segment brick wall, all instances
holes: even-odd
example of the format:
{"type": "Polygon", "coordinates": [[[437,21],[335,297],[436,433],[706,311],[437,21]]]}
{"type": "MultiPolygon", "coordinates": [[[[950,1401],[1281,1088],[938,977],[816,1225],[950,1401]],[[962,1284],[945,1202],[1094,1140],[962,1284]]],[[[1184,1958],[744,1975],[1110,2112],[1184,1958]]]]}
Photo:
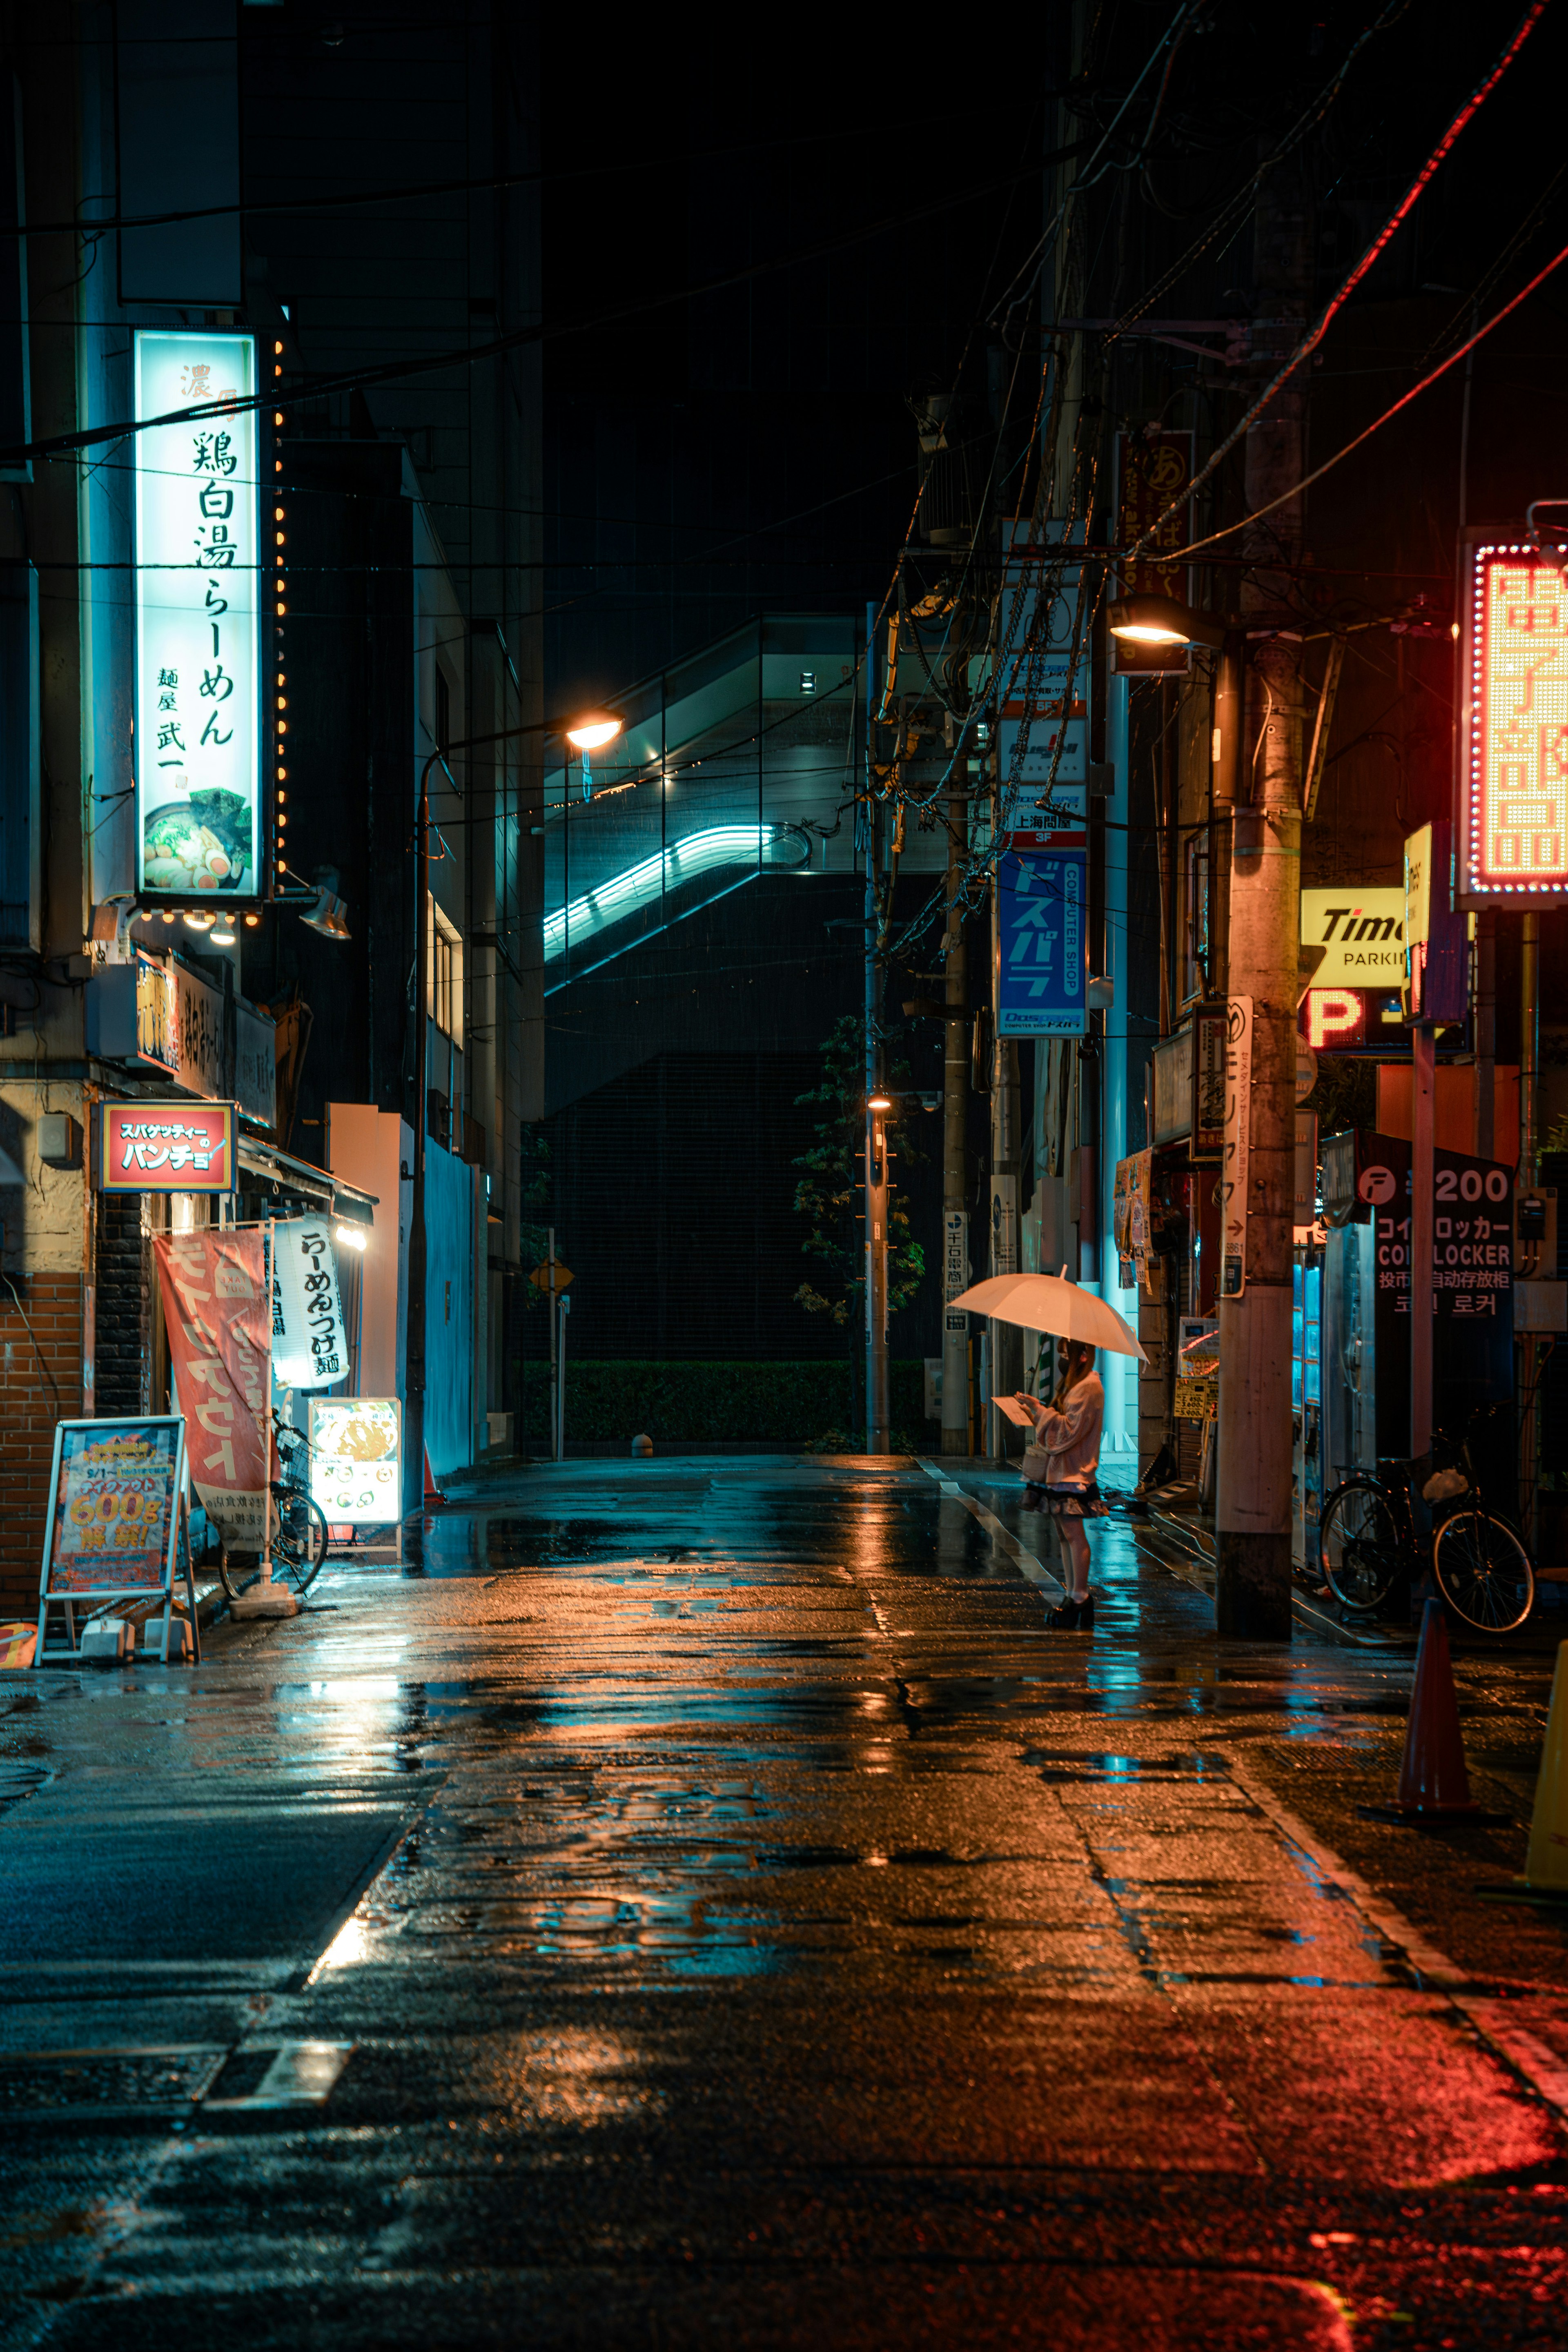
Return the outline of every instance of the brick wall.
{"type": "Polygon", "coordinates": [[[44,1520],[57,1419],[81,1415],[83,1284],[78,1274],[15,1275],[0,1285],[0,1617],[36,1616],[44,1520]]]}
{"type": "Polygon", "coordinates": [[[149,1413],[153,1325],[153,1272],[150,1238],[145,1227],[145,1201],[143,1195],[103,1193],[98,1199],[97,1223],[94,1370],[97,1416],[138,1416],[149,1413]]]}

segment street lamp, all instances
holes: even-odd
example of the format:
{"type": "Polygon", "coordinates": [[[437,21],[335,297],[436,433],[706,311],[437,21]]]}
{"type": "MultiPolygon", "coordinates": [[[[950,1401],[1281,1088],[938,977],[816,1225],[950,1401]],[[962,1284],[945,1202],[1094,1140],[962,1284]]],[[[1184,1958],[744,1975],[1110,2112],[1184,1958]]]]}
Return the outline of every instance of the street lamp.
{"type": "Polygon", "coordinates": [[[879,1089],[868,1096],[867,1105],[868,1109],[873,1112],[885,1112],[893,1108],[893,1098],[884,1091],[879,1089]]]}
{"type": "Polygon", "coordinates": [[[567,741],[578,749],[581,754],[582,797],[585,802],[592,798],[591,771],[589,754],[614,740],[622,732],[623,721],[617,718],[600,712],[592,712],[584,715],[563,730],[567,741]]]}
{"type": "MultiPolygon", "coordinates": [[[[1110,634],[1125,642],[1153,646],[1201,646],[1219,652],[1215,676],[1211,827],[1228,825],[1239,793],[1243,747],[1245,640],[1237,627],[1194,609],[1176,597],[1152,592],[1131,594],[1110,604],[1108,620],[1110,634]]],[[[1227,844],[1215,829],[1211,835],[1210,856],[1214,885],[1212,907],[1213,935],[1218,953],[1211,984],[1223,995],[1228,966],[1230,862],[1227,844]]]]}
{"type": "Polygon", "coordinates": [[[564,730],[568,740],[584,752],[601,748],[622,732],[623,721],[616,718],[598,713],[585,715],[564,730]]]}
{"type": "Polygon", "coordinates": [[[560,719],[531,721],[436,747],[423,763],[419,783],[416,835],[415,1084],[413,1157],[408,1246],[405,1427],[405,1507],[412,1513],[423,1494],[426,1367],[426,1307],[427,1228],[426,1210],[426,1173],[428,1123],[427,1064],[427,995],[429,985],[430,922],[427,914],[431,814],[430,775],[436,763],[445,766],[449,752],[530,736],[560,733],[582,751],[585,797],[587,791],[589,751],[615,740],[624,722],[602,711],[590,711],[563,725],[560,719]]]}
{"type": "Polygon", "coordinates": [[[1129,643],[1171,646],[1194,644],[1216,648],[1222,646],[1227,633],[1223,622],[1195,611],[1173,596],[1153,593],[1133,594],[1110,603],[1108,624],[1110,634],[1129,643]]]}

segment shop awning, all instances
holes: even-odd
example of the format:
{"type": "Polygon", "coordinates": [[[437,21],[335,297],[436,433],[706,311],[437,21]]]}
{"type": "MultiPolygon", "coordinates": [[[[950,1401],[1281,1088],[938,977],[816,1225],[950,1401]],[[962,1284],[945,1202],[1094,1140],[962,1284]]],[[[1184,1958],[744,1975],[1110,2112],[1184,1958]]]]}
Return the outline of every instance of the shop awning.
{"type": "Polygon", "coordinates": [[[239,1165],[271,1183],[317,1202],[345,1223],[373,1225],[376,1197],[315,1166],[241,1132],[237,1153],[239,1165]]]}

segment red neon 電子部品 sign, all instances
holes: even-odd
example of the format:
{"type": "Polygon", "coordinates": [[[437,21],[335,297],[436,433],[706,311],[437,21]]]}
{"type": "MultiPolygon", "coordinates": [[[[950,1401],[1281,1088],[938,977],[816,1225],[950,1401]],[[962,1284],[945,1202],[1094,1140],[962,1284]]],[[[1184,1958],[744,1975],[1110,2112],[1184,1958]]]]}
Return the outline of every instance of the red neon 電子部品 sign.
{"type": "Polygon", "coordinates": [[[1465,571],[1464,652],[1468,710],[1460,780],[1460,896],[1479,904],[1535,903],[1568,893],[1568,586],[1559,567],[1525,545],[1482,542],[1469,545],[1465,571]]]}

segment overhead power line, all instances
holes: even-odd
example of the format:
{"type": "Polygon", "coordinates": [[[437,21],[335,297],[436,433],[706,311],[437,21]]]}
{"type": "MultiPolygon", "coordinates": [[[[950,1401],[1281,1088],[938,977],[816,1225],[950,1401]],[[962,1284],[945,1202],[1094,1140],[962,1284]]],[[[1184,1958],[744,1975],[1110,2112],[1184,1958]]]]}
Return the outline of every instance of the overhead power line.
{"type": "Polygon", "coordinates": [[[271,406],[284,407],[451,368],[466,368],[514,350],[593,331],[681,303],[703,299],[784,269],[802,267],[876,237],[962,208],[992,196],[1063,158],[1057,153],[961,193],[868,224],[794,252],[756,262],[691,285],[647,295],[552,325],[542,322],[513,330],[481,344],[465,345],[259,392],[252,395],[180,407],[150,418],[128,420],[0,448],[0,462],[7,465],[63,456],[171,425],[243,414],[271,406]]]}
{"type": "MultiPolygon", "coordinates": [[[[1162,557],[1162,562],[1178,562],[1231,535],[1290,501],[1347,457],[1463,358],[1535,291],[1568,257],[1566,245],[1499,311],[1363,430],[1286,492],[1222,530],[1162,557]]],[[[1135,555],[1145,543],[1140,541],[1135,555]]]]}
{"type": "MultiPolygon", "coordinates": [[[[1321,311],[1317,321],[1193,478],[1148,526],[1133,553],[1145,550],[1164,520],[1185,505],[1244,436],[1289,379],[1319,346],[1336,315],[1380,258],[1463,132],[1498,86],[1545,13],[1549,0],[1532,0],[1508,44],[1484,79],[1471,91],[1390,215],[1321,311]]],[[[1287,500],[1280,499],[1257,512],[1271,512],[1287,500]]]]}
{"type": "MultiPolygon", "coordinates": [[[[240,215],[246,218],[308,215],[454,194],[497,193],[517,188],[648,172],[650,165],[646,152],[563,170],[531,169],[524,172],[354,190],[339,194],[316,194],[257,202],[251,200],[158,212],[19,224],[23,235],[122,232],[240,215]]],[[[823,131],[764,141],[750,141],[693,152],[682,159],[689,164],[764,152],[776,148],[827,143],[841,138],[866,138],[868,126],[858,123],[840,131],[823,131]]],[[[951,114],[900,120],[896,127],[902,136],[921,121],[951,121],[951,114]]]]}
{"type": "Polygon", "coordinates": [[[1136,298],[1106,337],[1108,346],[1147,313],[1164,292],[1176,283],[1215,239],[1238,225],[1267,177],[1325,116],[1339,96],[1361,50],[1406,12],[1411,0],[1388,0],[1388,5],[1356,37],[1332,77],[1247,180],[1223,205],[1212,221],[1160,276],[1136,298]]]}

